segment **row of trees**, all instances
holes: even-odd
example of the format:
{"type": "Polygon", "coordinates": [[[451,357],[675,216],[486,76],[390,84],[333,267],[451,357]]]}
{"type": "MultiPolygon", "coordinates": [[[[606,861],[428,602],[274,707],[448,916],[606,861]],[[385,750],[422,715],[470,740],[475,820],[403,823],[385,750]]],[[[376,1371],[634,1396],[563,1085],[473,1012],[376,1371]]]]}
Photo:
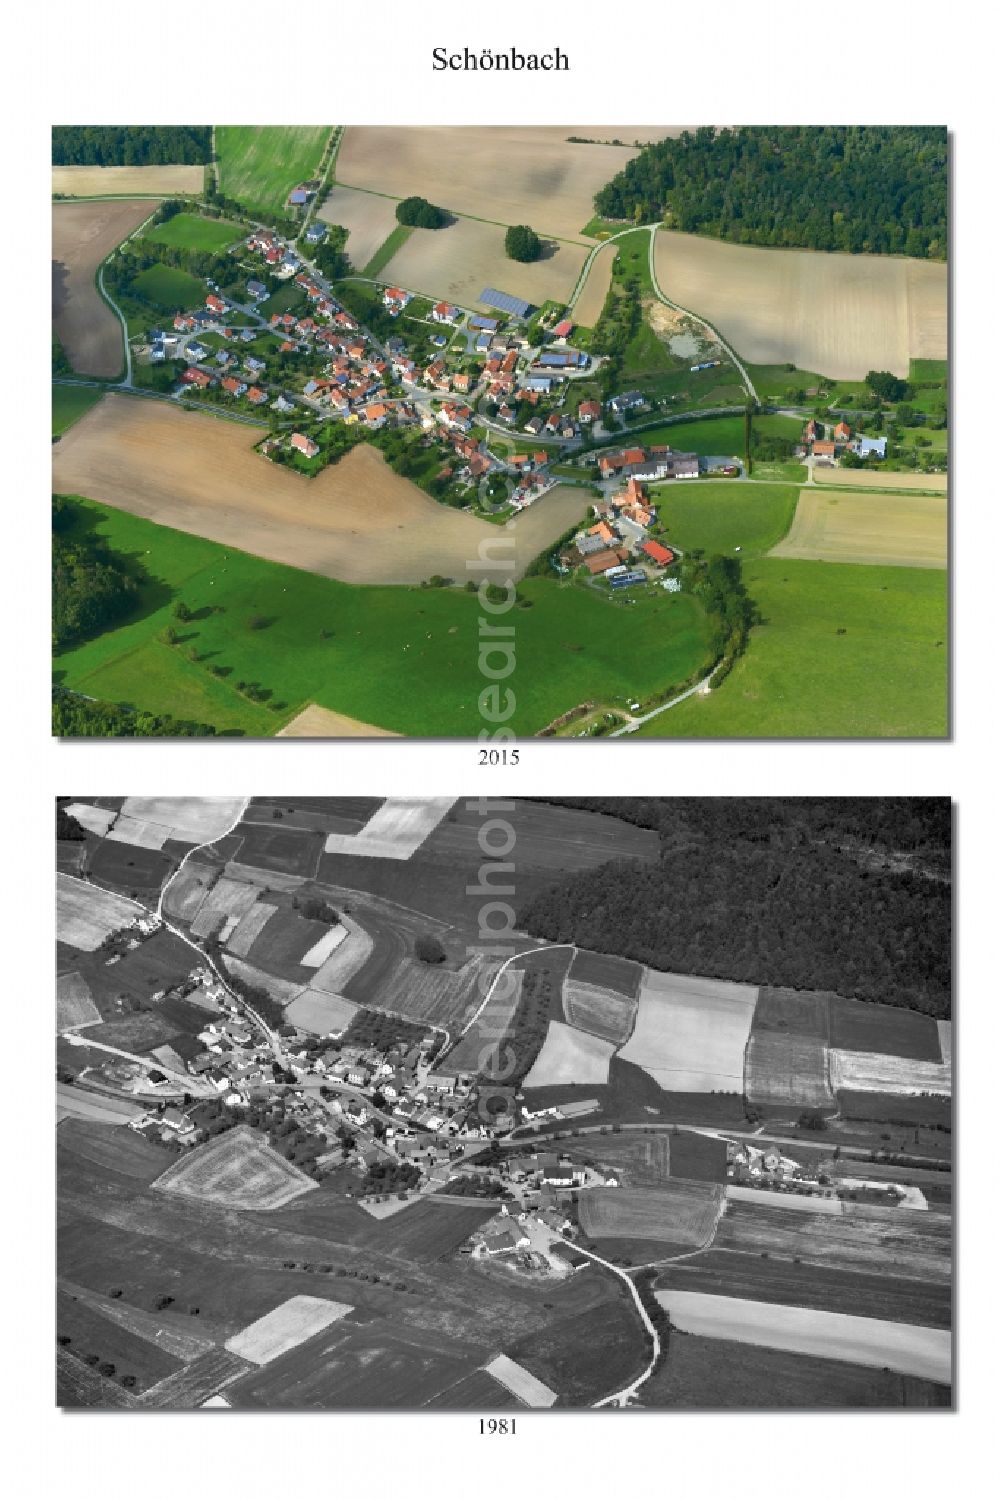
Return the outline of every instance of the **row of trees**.
{"type": "Polygon", "coordinates": [[[660,831],[662,847],[660,864],[630,866],[627,880],[615,864],[569,875],[528,900],[518,912],[518,926],[536,936],[624,955],[657,968],[759,984],[828,991],[917,1010],[941,1019],[951,1014],[950,807],[945,799],[708,798],[698,799],[587,798],[567,801],[660,831]]]}
{"type": "Polygon", "coordinates": [[[206,164],[211,160],[211,126],[54,126],[52,136],[52,165],[132,166],[206,164]]]}
{"type": "Polygon", "coordinates": [[[834,251],[890,253],[944,259],[947,252],[947,130],[935,127],[747,127],[733,129],[700,128],[647,146],[594,198],[598,215],[641,223],[666,218],[672,228],[747,244],[806,247],[834,251]]]}
{"type": "Polygon", "coordinates": [[[214,726],[191,720],[177,719],[168,714],[159,714],[100,699],[83,698],[57,686],[53,689],[52,710],[52,732],[55,737],[112,738],[143,737],[198,737],[213,736],[218,732],[214,726]]]}

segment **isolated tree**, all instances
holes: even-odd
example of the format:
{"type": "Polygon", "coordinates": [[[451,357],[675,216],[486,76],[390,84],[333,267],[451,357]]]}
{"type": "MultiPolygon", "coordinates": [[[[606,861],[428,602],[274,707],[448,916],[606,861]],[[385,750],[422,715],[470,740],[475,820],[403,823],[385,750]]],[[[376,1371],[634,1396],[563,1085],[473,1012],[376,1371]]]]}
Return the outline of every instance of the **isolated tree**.
{"type": "Polygon", "coordinates": [[[505,237],[505,250],[508,257],[519,262],[530,262],[538,259],[542,251],[542,241],[534,230],[529,225],[514,225],[507,229],[505,237]]]}
{"type": "Polygon", "coordinates": [[[437,964],[443,962],[446,956],[445,949],[437,938],[426,934],[422,934],[416,938],[414,949],[416,957],[421,961],[428,964],[437,964]]]}
{"type": "Polygon", "coordinates": [[[396,219],[402,225],[432,229],[438,229],[447,223],[448,217],[444,210],[422,197],[414,195],[406,198],[399,202],[396,209],[396,219]]]}

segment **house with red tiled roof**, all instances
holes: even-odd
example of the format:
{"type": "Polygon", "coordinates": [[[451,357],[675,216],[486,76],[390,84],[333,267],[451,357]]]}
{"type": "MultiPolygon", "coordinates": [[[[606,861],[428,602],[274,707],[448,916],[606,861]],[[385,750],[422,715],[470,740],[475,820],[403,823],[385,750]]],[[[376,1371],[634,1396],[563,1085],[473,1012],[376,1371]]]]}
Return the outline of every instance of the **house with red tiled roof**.
{"type": "Polygon", "coordinates": [[[227,304],[224,300],[213,294],[209,294],[205,300],[206,305],[211,312],[218,314],[223,313],[226,309],[227,304]]]}
{"type": "Polygon", "coordinates": [[[206,388],[212,385],[213,377],[206,372],[195,368],[188,368],[180,377],[181,383],[196,386],[200,388],[206,388]]]}
{"type": "Polygon", "coordinates": [[[429,317],[433,321],[452,324],[460,318],[462,312],[458,306],[444,302],[438,302],[431,309],[429,317]]]}
{"type": "Polygon", "coordinates": [[[363,414],[368,426],[374,429],[378,429],[385,425],[388,417],[390,408],[383,403],[373,402],[364,408],[363,414]]]}
{"type": "Polygon", "coordinates": [[[835,426],[833,435],[835,443],[845,443],[850,441],[852,433],[851,426],[842,420],[835,426]]]}
{"type": "Polygon", "coordinates": [[[307,458],[312,458],[318,453],[319,449],[317,444],[305,434],[294,432],[289,439],[290,446],[300,452],[307,458]]]}
{"type": "Polygon", "coordinates": [[[235,377],[230,376],[223,379],[221,383],[223,389],[229,394],[234,397],[240,397],[246,392],[248,388],[246,383],[235,377]]]}
{"type": "Polygon", "coordinates": [[[832,441],[818,441],[813,443],[812,448],[813,456],[833,459],[836,453],[836,444],[832,441]]]}
{"type": "Polygon", "coordinates": [[[598,401],[584,401],[579,406],[577,415],[581,423],[588,424],[600,417],[601,413],[601,403],[598,401]]]}
{"type": "Polygon", "coordinates": [[[261,405],[267,401],[267,393],[259,387],[255,386],[251,386],[246,392],[248,401],[255,405],[261,405]]]}

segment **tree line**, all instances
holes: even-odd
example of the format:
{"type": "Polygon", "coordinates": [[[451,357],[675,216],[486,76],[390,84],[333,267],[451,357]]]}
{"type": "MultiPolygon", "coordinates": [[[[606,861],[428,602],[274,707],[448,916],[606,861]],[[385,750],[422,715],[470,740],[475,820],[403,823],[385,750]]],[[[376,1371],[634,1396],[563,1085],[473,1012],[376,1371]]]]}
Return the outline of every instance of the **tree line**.
{"type": "Polygon", "coordinates": [[[52,644],[57,650],[97,633],[125,617],[135,608],[139,595],[138,583],[96,535],[80,526],[81,510],[64,496],[52,496],[52,644]]]}
{"type": "Polygon", "coordinates": [[[54,126],[52,136],[52,165],[69,165],[128,166],[206,164],[211,160],[211,126],[54,126]]]}
{"type": "Polygon", "coordinates": [[[746,244],[811,248],[832,251],[890,253],[944,260],[947,252],[948,164],[947,131],[940,127],[749,127],[730,129],[705,127],[648,145],[595,196],[595,208],[601,217],[643,223],[664,219],[671,228],[746,244]]]}
{"type": "Polygon", "coordinates": [[[218,732],[214,726],[199,722],[174,718],[168,714],[159,714],[102,699],[85,698],[55,685],[52,698],[52,732],[55,737],[110,738],[137,737],[198,737],[213,736],[218,732]]]}
{"type": "Polygon", "coordinates": [[[951,1015],[951,810],[947,799],[860,798],[832,799],[741,798],[657,799],[611,797],[557,800],[659,831],[662,857],[656,866],[614,863],[567,876],[528,900],[518,913],[518,926],[538,937],[622,955],[656,968],[756,984],[818,990],[914,1009],[941,1019],[951,1015]]]}

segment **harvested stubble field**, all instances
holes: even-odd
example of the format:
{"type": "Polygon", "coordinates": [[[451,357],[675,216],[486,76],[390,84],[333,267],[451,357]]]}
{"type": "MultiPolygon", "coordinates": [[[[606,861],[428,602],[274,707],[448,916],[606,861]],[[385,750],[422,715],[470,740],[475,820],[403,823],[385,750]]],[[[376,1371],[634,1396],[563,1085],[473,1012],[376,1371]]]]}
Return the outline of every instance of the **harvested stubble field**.
{"type": "Polygon", "coordinates": [[[276,737],[357,738],[398,737],[393,731],[363,722],[311,703],[279,731],[276,737]]]}
{"type": "Polygon", "coordinates": [[[339,1034],[346,1028],[357,1013],[358,1007],[340,996],[308,987],[288,1007],[285,1013],[286,1022],[318,1035],[339,1034]]]}
{"type": "Polygon", "coordinates": [[[124,366],[123,333],[117,316],[98,294],[95,277],[100,263],[158,207],[155,201],[108,201],[53,204],[52,227],[53,321],[55,332],[75,372],[111,379],[119,376],[124,366]]]}
{"type": "Polygon", "coordinates": [[[638,148],[569,142],[568,135],[599,140],[615,135],[624,140],[656,140],[675,133],[673,128],[557,126],[417,127],[351,126],[345,130],[335,167],[338,183],[372,189],[400,198],[416,193],[454,212],[503,224],[529,223],[541,234],[583,241],[582,229],[593,217],[593,196],[638,153],[638,148]]]}
{"type": "Polygon", "coordinates": [[[951,1063],[916,1060],[890,1055],[834,1049],[830,1053],[830,1073],[832,1086],[837,1090],[883,1094],[930,1094],[951,1097],[951,1063]]]}
{"type": "Polygon", "coordinates": [[[491,311],[480,299],[481,292],[490,285],[540,307],[547,300],[566,301],[574,289],[588,252],[582,245],[550,241],[539,260],[522,264],[507,257],[504,245],[505,231],[502,225],[471,218],[459,218],[441,230],[415,229],[377,276],[380,281],[484,311],[491,311]]]}
{"type": "Polygon", "coordinates": [[[579,1212],[581,1228],[588,1237],[595,1240],[631,1239],[653,1241],[685,1248],[698,1248],[710,1239],[723,1203],[722,1189],[714,1184],[679,1180],[642,1190],[627,1188],[594,1188],[580,1194],[579,1212]]]}
{"type": "Polygon", "coordinates": [[[126,797],[122,807],[122,814],[165,826],[170,839],[198,845],[213,842],[223,836],[232,825],[245,801],[242,797],[205,796],[201,797],[168,797],[164,798],[126,797]]]}
{"type": "Polygon", "coordinates": [[[825,1042],[814,1036],[763,1031],[751,1035],[746,1051],[745,1074],[745,1090],[749,1102],[759,1108],[835,1108],[835,1103],[828,1076],[827,1047],[825,1042]]]}
{"type": "Polygon", "coordinates": [[[596,986],[628,999],[635,999],[638,995],[643,974],[643,966],[631,960],[578,948],[574,953],[568,976],[569,980],[580,984],[596,986]]]}
{"type": "Polygon", "coordinates": [[[496,572],[476,562],[481,541],[499,543],[520,577],[529,563],[580,518],[585,499],[570,486],[559,486],[517,520],[517,526],[500,528],[437,503],[411,482],[394,474],[374,447],[363,443],[311,480],[269,462],[253,450],[261,434],[252,427],[150,401],[109,394],[67,433],[53,451],[53,487],[58,492],[85,495],[135,515],[280,563],[351,583],[419,583],[436,572],[459,580],[494,577],[496,572]],[[509,531],[512,545],[500,542],[509,531]]]}
{"type": "Polygon", "coordinates": [[[264,1211],[280,1208],[305,1192],[316,1190],[316,1184],[270,1147],[262,1137],[247,1127],[239,1126],[194,1149],[170,1167],[153,1183],[156,1190],[194,1198],[200,1202],[228,1208],[264,1211]]]}
{"type": "Polygon", "coordinates": [[[617,245],[610,244],[594,256],[582,289],[572,309],[575,321],[584,327],[593,328],[601,315],[611,285],[613,268],[617,253],[617,245]]]}
{"type": "Polygon", "coordinates": [[[567,977],[563,991],[563,1003],[565,1019],[570,1026],[617,1045],[623,1044],[631,1031],[636,1011],[636,1001],[604,988],[567,977]]]}
{"type": "Polygon", "coordinates": [[[226,1349],[260,1367],[290,1351],[354,1310],[349,1304],[299,1294],[289,1299],[226,1341],[226,1349]]]}
{"type": "Polygon", "coordinates": [[[872,1318],[682,1291],[657,1291],[656,1298],[670,1316],[672,1325],[682,1332],[725,1339],[876,1367],[947,1384],[951,1381],[951,1334],[947,1330],[914,1326],[872,1318]]]}
{"type": "Polygon", "coordinates": [[[90,989],[85,979],[78,972],[60,973],[57,982],[57,1032],[61,1033],[94,1024],[101,1020],[100,1013],[93,1001],[90,989]]]}
{"type": "Polygon", "coordinates": [[[714,1247],[786,1259],[798,1257],[808,1263],[910,1279],[950,1284],[951,1268],[951,1217],[937,1212],[857,1207],[841,1216],[808,1213],[757,1204],[730,1202],[722,1219],[714,1247]]]}
{"type": "Polygon", "coordinates": [[[666,1091],[742,1093],[744,1084],[744,1058],[758,992],[755,987],[724,981],[645,970],[634,1029],[620,1056],[646,1070],[666,1091]]]}
{"type": "Polygon", "coordinates": [[[445,817],[456,800],[452,797],[397,797],[389,798],[377,808],[361,829],[349,834],[329,833],[324,844],[324,853],[344,853],[365,857],[375,857],[405,860],[411,858],[445,817]]]}
{"type": "Polygon", "coordinates": [[[770,556],[897,566],[945,568],[947,564],[947,499],[921,495],[894,496],[855,492],[825,494],[810,486],[801,490],[792,525],[785,538],[772,549],[770,556]]]}
{"type": "Polygon", "coordinates": [[[334,186],[317,211],[316,217],[321,221],[342,226],[348,233],[346,251],[356,271],[362,271],[377,250],[397,226],[395,200],[380,193],[359,191],[343,186],[334,186]]]}
{"type": "Polygon", "coordinates": [[[948,489],[948,477],[947,473],[881,472],[876,469],[864,471],[837,468],[815,467],[813,473],[817,486],[835,486],[846,489],[863,489],[869,492],[883,490],[916,491],[933,491],[946,494],[948,489]]]}
{"type": "Polygon", "coordinates": [[[544,1043],[523,1083],[524,1088],[532,1088],[571,1084],[584,1085],[607,1084],[610,1062],[616,1048],[612,1042],[576,1029],[559,1021],[551,1020],[544,1043]]]}
{"type": "MultiPolygon", "coordinates": [[[[141,197],[145,195],[156,197],[170,197],[201,194],[204,186],[205,167],[198,164],[186,165],[122,166],[52,166],[51,193],[81,198],[109,196],[141,197]]],[[[146,212],[157,205],[149,204],[146,212]]]]}
{"type": "Polygon", "coordinates": [[[938,263],[885,256],[834,254],[807,250],[758,248],[660,229],[656,232],[655,266],[662,294],[713,323],[745,359],[762,364],[792,363],[802,370],[816,370],[833,379],[862,379],[869,369],[890,370],[903,378],[909,374],[911,358],[947,358],[947,266],[938,263]]]}
{"type": "Polygon", "coordinates": [[[57,935],[59,941],[85,951],[95,951],[109,933],[129,924],[139,914],[136,904],[132,901],[67,874],[59,873],[57,877],[57,935]]]}

